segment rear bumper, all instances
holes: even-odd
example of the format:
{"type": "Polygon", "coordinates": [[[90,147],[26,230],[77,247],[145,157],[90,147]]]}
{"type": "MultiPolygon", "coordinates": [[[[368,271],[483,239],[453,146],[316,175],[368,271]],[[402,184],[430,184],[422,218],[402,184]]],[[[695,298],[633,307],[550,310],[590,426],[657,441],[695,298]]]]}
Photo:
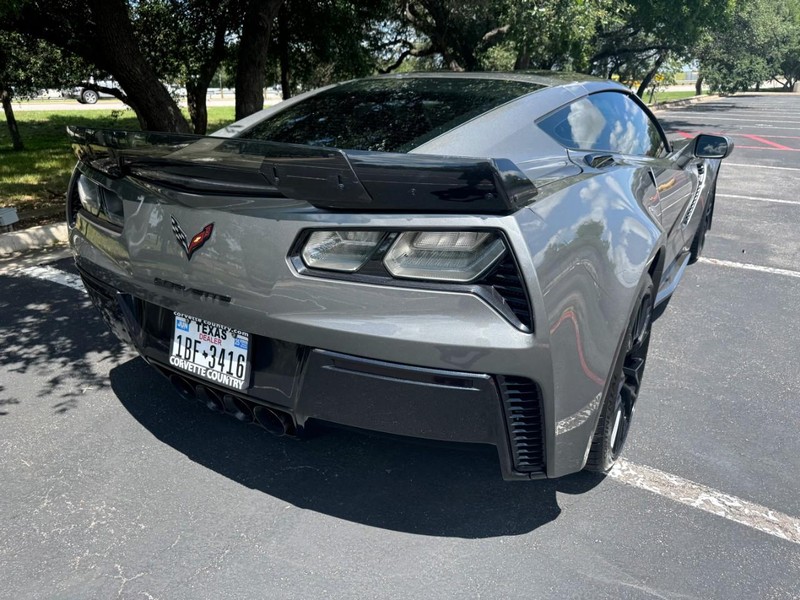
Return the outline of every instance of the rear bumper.
{"type": "Polygon", "coordinates": [[[169,346],[173,324],[173,311],[148,300],[119,289],[81,268],[81,274],[91,298],[114,333],[123,340],[132,344],[144,358],[166,376],[177,375],[185,383],[215,397],[235,397],[239,405],[265,406],[290,416],[295,426],[302,428],[309,420],[320,420],[375,431],[435,440],[496,445],[503,478],[508,480],[546,477],[546,459],[542,393],[538,384],[528,378],[428,368],[361,357],[257,335],[253,336],[253,362],[248,389],[236,392],[195,378],[169,365],[169,346]]]}

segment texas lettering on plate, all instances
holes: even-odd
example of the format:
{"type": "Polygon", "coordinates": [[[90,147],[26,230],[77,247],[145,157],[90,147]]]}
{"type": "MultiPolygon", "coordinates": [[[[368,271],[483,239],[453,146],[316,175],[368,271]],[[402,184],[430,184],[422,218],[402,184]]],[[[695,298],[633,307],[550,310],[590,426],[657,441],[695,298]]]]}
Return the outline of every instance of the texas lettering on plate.
{"type": "Polygon", "coordinates": [[[239,390],[245,389],[249,374],[249,334],[215,323],[176,312],[175,317],[170,357],[169,361],[172,366],[223,386],[239,390]]]}

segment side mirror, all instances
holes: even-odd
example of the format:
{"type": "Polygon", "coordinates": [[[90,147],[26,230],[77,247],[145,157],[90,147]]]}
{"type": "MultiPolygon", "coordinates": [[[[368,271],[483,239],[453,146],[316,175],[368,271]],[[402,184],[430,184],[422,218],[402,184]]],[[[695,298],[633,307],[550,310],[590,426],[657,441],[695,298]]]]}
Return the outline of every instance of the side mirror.
{"type": "Polygon", "coordinates": [[[729,156],[734,148],[734,142],[730,139],[726,137],[706,134],[700,134],[695,138],[694,147],[694,156],[698,158],[715,159],[723,159],[729,156]]]}

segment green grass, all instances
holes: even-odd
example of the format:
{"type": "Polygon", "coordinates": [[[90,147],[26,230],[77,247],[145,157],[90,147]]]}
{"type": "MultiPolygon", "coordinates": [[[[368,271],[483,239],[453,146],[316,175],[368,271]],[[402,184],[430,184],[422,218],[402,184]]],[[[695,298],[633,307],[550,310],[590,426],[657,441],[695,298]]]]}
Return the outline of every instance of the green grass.
{"type": "MultiPolygon", "coordinates": [[[[12,150],[10,137],[5,119],[0,120],[0,206],[15,206],[22,217],[48,213],[61,208],[69,177],[76,160],[65,134],[65,126],[78,125],[96,128],[108,128],[140,130],[138,122],[132,110],[110,110],[54,111],[16,111],[15,115],[25,147],[23,151],[16,152],[12,150]]],[[[234,121],[234,107],[210,107],[208,111],[209,119],[208,131],[213,131],[234,121]]]]}
{"type": "Polygon", "coordinates": [[[653,104],[663,102],[677,100],[694,97],[695,93],[694,86],[690,89],[678,91],[671,91],[657,92],[653,97],[652,103],[650,102],[649,93],[644,95],[647,100],[649,104],[653,104]]]}

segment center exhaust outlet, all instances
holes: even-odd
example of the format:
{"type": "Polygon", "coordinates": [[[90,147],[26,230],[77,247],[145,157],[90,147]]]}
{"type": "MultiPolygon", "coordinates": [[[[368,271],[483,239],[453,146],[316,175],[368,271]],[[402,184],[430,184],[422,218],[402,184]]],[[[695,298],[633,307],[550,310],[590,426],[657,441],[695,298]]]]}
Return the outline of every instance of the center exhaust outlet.
{"type": "Polygon", "coordinates": [[[254,416],[252,407],[245,401],[229,394],[225,394],[222,399],[227,413],[242,422],[249,423],[253,422],[254,416]]]}
{"type": "Polygon", "coordinates": [[[225,412],[225,407],[221,398],[213,389],[200,385],[196,385],[195,389],[198,400],[211,410],[215,412],[225,412]]]}
{"type": "Polygon", "coordinates": [[[195,388],[185,379],[176,374],[173,374],[168,377],[170,382],[181,397],[187,400],[193,400],[197,399],[195,388]]]}

